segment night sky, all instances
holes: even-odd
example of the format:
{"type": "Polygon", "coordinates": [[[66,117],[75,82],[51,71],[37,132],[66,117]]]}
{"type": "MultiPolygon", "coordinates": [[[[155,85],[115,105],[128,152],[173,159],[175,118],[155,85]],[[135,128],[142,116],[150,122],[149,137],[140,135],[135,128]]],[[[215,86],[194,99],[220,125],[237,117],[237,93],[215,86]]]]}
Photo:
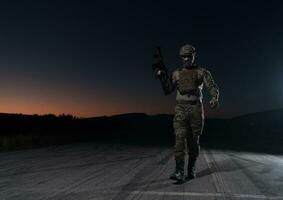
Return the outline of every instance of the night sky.
{"type": "MultiPolygon", "coordinates": [[[[171,1],[167,3],[163,1],[148,2],[144,1],[91,1],[56,1],[43,3],[43,1],[8,1],[0,4],[0,112],[9,113],[40,114],[70,114],[82,117],[109,115],[132,112],[142,112],[150,114],[165,113],[174,113],[175,95],[164,96],[159,81],[154,79],[151,68],[153,51],[156,45],[161,45],[166,66],[172,71],[181,64],[178,53],[181,46],[187,43],[194,45],[197,51],[197,63],[210,70],[220,89],[220,109],[216,111],[206,108],[207,117],[229,117],[283,107],[283,2],[270,0],[266,1],[171,1]]],[[[208,99],[207,90],[205,90],[205,101],[207,106],[208,99]]]]}

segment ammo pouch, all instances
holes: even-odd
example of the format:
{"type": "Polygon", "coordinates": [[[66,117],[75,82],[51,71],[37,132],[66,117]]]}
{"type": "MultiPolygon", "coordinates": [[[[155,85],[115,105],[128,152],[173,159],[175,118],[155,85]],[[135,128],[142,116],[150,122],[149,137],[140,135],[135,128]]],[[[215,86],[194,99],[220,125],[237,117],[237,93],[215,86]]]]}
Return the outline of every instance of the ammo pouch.
{"type": "Polygon", "coordinates": [[[199,85],[198,76],[197,77],[198,73],[197,70],[183,70],[179,72],[179,80],[178,89],[181,95],[183,95],[191,93],[195,91],[197,91],[197,89],[199,85]]]}

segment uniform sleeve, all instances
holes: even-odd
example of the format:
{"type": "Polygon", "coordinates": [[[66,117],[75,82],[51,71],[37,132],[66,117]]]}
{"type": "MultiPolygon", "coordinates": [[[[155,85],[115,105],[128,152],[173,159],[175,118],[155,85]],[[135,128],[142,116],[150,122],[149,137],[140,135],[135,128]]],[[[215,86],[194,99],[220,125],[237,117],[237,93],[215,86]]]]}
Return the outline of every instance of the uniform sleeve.
{"type": "Polygon", "coordinates": [[[169,76],[167,75],[162,77],[160,80],[162,85],[163,90],[165,95],[168,95],[172,93],[176,88],[176,73],[174,72],[169,76]]]}
{"type": "Polygon", "coordinates": [[[204,69],[203,75],[204,81],[205,84],[208,89],[209,92],[213,99],[214,98],[219,99],[219,88],[217,84],[215,82],[210,72],[209,71],[204,69]]]}

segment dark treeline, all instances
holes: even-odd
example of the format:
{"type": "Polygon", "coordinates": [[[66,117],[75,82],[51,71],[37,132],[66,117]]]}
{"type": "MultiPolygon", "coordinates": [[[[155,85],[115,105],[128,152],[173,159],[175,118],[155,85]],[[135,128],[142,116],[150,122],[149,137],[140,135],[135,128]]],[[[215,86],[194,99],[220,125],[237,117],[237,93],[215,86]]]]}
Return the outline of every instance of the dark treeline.
{"type": "MultiPolygon", "coordinates": [[[[62,115],[56,116],[51,114],[47,115],[36,115],[8,114],[2,113],[0,116],[0,149],[16,149],[38,147],[53,144],[60,144],[73,142],[96,141],[104,141],[155,145],[174,145],[174,133],[172,125],[173,115],[159,114],[161,115],[148,115],[141,113],[134,113],[118,115],[108,117],[78,118],[71,115],[62,115]]],[[[204,130],[201,140],[202,146],[213,148],[250,151],[275,152],[283,152],[281,145],[283,140],[283,109],[269,111],[251,114],[229,119],[206,119],[204,130]]]]}

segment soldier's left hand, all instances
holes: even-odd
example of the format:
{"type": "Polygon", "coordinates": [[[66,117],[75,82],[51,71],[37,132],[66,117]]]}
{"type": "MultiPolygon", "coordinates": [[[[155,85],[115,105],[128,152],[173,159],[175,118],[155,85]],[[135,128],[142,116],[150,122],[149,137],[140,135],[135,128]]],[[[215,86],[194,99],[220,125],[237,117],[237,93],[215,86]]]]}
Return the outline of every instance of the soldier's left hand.
{"type": "Polygon", "coordinates": [[[216,109],[214,108],[219,108],[219,100],[215,98],[212,98],[209,102],[209,103],[211,107],[211,108],[216,109]]]}

